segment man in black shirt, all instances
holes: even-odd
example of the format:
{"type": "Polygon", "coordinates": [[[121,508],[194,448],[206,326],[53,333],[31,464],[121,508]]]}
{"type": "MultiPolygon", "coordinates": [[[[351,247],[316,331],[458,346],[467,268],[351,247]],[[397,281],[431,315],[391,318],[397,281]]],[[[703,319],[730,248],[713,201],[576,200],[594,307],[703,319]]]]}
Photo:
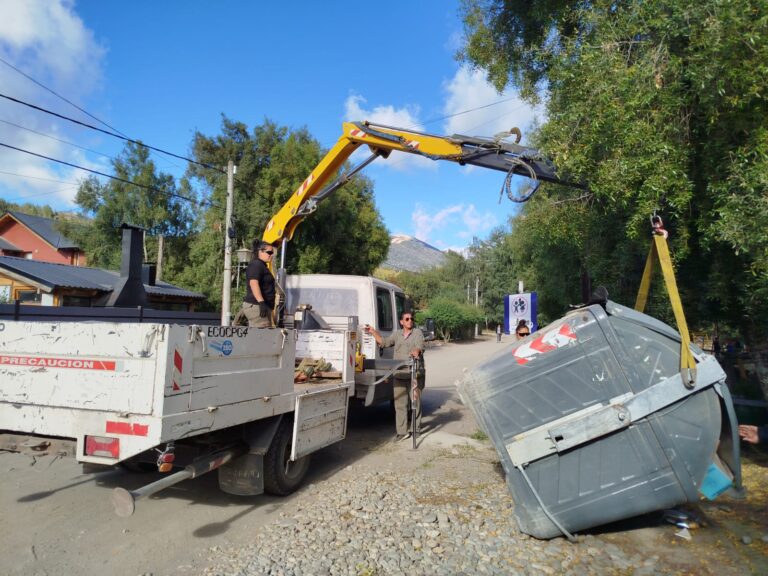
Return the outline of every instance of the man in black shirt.
{"type": "Polygon", "coordinates": [[[262,241],[256,240],[253,244],[254,257],[246,269],[246,293],[242,307],[243,313],[248,320],[249,326],[259,328],[273,328],[272,313],[275,302],[275,280],[267,265],[273,257],[275,249],[272,245],[262,241]]]}

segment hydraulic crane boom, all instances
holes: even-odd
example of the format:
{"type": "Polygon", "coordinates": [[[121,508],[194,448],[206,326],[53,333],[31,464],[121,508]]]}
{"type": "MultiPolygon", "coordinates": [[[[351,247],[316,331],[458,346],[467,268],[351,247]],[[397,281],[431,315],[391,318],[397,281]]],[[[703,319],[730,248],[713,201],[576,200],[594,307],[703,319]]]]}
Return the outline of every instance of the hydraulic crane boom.
{"type": "Polygon", "coordinates": [[[538,151],[519,145],[520,132],[517,128],[493,138],[470,137],[461,135],[447,136],[438,136],[365,122],[343,123],[343,132],[341,137],[267,225],[262,239],[272,244],[289,240],[304,217],[313,212],[321,201],[347,182],[356,173],[380,156],[386,158],[393,150],[423,156],[435,160],[447,160],[463,165],[473,165],[506,172],[507,176],[503,189],[511,200],[521,202],[527,200],[535,191],[541,181],[565,183],[556,176],[554,168],[538,151]],[[338,171],[355,150],[365,144],[371,149],[371,156],[326,187],[329,178],[338,171]],[[514,192],[510,184],[513,174],[525,176],[532,180],[529,192],[521,195],[514,192]],[[516,135],[516,142],[510,142],[504,139],[516,135]]]}

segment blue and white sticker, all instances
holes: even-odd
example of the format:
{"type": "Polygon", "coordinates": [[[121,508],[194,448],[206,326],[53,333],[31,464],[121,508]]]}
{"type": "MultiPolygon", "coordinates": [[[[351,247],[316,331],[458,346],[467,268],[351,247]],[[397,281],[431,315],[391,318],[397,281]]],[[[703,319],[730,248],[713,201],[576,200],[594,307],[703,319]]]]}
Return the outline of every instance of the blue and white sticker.
{"type": "Polygon", "coordinates": [[[209,348],[210,348],[224,355],[224,356],[228,356],[232,353],[233,349],[233,344],[231,340],[225,340],[220,342],[218,341],[213,341],[209,343],[209,348]]]}

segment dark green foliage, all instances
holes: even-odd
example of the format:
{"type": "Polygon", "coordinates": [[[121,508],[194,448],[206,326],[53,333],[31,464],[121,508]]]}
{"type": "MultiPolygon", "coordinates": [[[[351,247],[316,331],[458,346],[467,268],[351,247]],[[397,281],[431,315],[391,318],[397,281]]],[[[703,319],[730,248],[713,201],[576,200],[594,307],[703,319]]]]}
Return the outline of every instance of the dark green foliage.
{"type": "MultiPolygon", "coordinates": [[[[193,155],[198,161],[210,165],[225,167],[229,159],[237,165],[233,223],[238,245],[251,246],[253,240],[261,238],[267,223],[316,166],[325,152],[306,129],[290,130],[268,120],[250,131],[245,124],[222,117],[222,134],[211,137],[196,133],[193,143],[193,155]]],[[[290,273],[320,273],[369,274],[385,259],[389,244],[388,233],[375,206],[372,182],[363,176],[357,176],[320,205],[317,211],[302,222],[289,246],[286,267],[290,273]]],[[[199,230],[191,245],[189,266],[182,275],[185,283],[206,294],[214,307],[220,304],[224,245],[225,215],[223,210],[211,208],[202,214],[198,223],[199,230]]],[[[199,181],[210,191],[211,200],[223,207],[226,201],[226,177],[216,171],[191,165],[188,176],[199,181]]],[[[234,310],[238,306],[243,294],[233,295],[234,310]]]]}
{"type": "MultiPolygon", "coordinates": [[[[463,56],[474,65],[484,68],[499,89],[511,83],[532,99],[544,80],[548,89],[547,121],[538,134],[538,144],[553,158],[561,173],[587,183],[588,193],[550,187],[524,208],[521,217],[527,232],[520,243],[538,277],[539,296],[565,304],[568,293],[540,284],[552,258],[569,283],[576,282],[581,270],[588,270],[594,284],[606,284],[613,298],[632,305],[649,241],[648,217],[657,208],[667,224],[684,304],[693,326],[711,326],[714,321],[740,325],[742,333],[764,334],[768,325],[768,234],[768,127],[766,123],[768,84],[768,5],[758,0],[716,1],[584,2],[473,0],[464,3],[468,39],[463,56]]],[[[655,303],[657,315],[666,316],[663,300],[655,303]]]]}
{"type": "Polygon", "coordinates": [[[482,323],[484,319],[480,310],[467,304],[463,304],[444,297],[438,297],[431,301],[428,309],[417,315],[417,322],[429,317],[434,319],[437,336],[441,338],[446,342],[453,338],[460,337],[461,333],[473,329],[476,324],[482,323]]]}

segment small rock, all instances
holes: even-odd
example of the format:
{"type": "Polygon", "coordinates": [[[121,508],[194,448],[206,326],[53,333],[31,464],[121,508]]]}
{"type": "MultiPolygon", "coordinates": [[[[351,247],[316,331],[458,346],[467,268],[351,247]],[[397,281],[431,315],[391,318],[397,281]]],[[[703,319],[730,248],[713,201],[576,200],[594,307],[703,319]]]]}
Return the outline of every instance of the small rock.
{"type": "Polygon", "coordinates": [[[741,537],[741,541],[743,544],[748,545],[752,543],[752,538],[749,536],[745,535],[741,537]]]}

